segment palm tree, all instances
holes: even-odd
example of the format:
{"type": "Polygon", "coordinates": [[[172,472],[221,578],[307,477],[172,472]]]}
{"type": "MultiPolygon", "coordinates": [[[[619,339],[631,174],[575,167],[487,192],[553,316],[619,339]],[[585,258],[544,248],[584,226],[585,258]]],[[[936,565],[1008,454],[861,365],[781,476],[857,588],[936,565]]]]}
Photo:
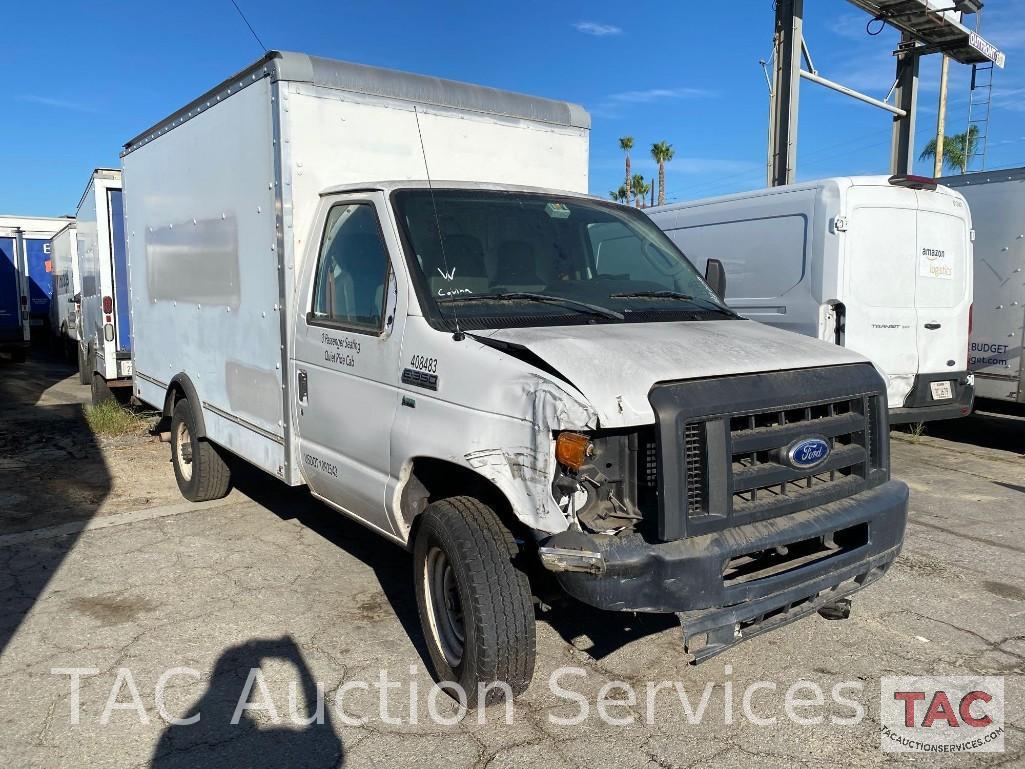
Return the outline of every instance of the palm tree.
{"type": "Polygon", "coordinates": [[[645,182],[642,174],[634,174],[631,179],[631,188],[634,198],[634,204],[636,208],[644,208],[645,197],[651,188],[651,186],[645,182]]]}
{"type": "Polygon", "coordinates": [[[634,144],[634,139],[630,136],[626,136],[619,139],[620,148],[625,152],[625,186],[627,194],[628,199],[631,192],[631,184],[632,180],[631,171],[631,158],[630,153],[634,144]]]}
{"type": "Polygon", "coordinates": [[[651,156],[658,164],[658,205],[665,205],[665,164],[673,159],[674,155],[674,151],[671,144],[665,141],[661,141],[651,146],[651,156]]]}
{"type": "Polygon", "coordinates": [[[625,185],[620,185],[619,190],[610,191],[609,194],[610,199],[616,202],[623,203],[629,203],[629,194],[625,185]]]}
{"type": "MultiPolygon", "coordinates": [[[[949,136],[944,136],[943,151],[943,166],[959,173],[966,173],[969,160],[976,151],[979,139],[977,126],[971,125],[966,132],[949,136]]],[[[936,141],[934,137],[925,147],[918,158],[922,161],[930,159],[935,160],[936,152],[936,141]]]]}

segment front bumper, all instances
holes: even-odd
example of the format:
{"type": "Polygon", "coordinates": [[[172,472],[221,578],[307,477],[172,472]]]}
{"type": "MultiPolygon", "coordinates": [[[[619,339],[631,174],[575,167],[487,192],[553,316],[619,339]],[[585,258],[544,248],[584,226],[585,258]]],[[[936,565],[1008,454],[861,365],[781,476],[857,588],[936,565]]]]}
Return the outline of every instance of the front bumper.
{"type": "Polygon", "coordinates": [[[582,549],[582,537],[603,557],[603,570],[596,574],[573,571],[559,572],[555,575],[566,592],[589,605],[608,610],[679,613],[686,640],[707,632],[707,642],[701,652],[694,652],[697,662],[743,639],[801,617],[867,585],[884,574],[900,552],[906,524],[908,487],[899,481],[889,481],[860,494],[807,510],[708,534],[659,543],[648,543],[638,535],[584,535],[577,531],[558,534],[545,541],[544,546],[582,549]],[[831,541],[835,532],[859,532],[858,544],[835,549],[832,554],[806,562],[798,560],[774,573],[750,579],[728,579],[725,574],[728,565],[750,553],[770,551],[821,538],[831,541]]]}
{"type": "Polygon", "coordinates": [[[974,375],[962,371],[916,376],[913,387],[905,399],[903,407],[889,410],[890,421],[891,425],[896,424],[926,422],[963,417],[971,413],[974,399],[974,375]],[[952,398],[938,401],[933,399],[930,386],[932,382],[951,381],[952,398]]]}

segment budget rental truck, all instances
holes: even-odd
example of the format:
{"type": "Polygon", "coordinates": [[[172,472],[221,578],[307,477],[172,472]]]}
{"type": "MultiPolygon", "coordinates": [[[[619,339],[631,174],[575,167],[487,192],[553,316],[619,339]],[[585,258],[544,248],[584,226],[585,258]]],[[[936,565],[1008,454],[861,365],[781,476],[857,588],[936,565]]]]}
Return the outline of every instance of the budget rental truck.
{"type": "Polygon", "coordinates": [[[710,257],[723,261],[730,276],[727,300],[731,308],[753,320],[844,346],[869,358],[886,378],[891,423],[920,422],[964,416],[971,412],[974,387],[967,360],[972,300],[971,215],[962,195],[927,178],[894,176],[831,178],[648,209],[650,216],[700,269],[710,257]]]}
{"type": "Polygon", "coordinates": [[[78,363],[81,383],[91,385],[93,404],[115,397],[114,392],[130,392],[132,371],[132,332],[129,301],[127,256],[124,229],[123,195],[120,169],[101,169],[92,173],[78,205],[76,229],[80,279],[81,283],[78,343],[78,363]]]}
{"type": "Polygon", "coordinates": [[[995,171],[988,171],[943,178],[943,182],[963,195],[971,208],[975,231],[974,312],[970,348],[969,367],[975,377],[977,396],[1010,402],[1025,403],[1025,360],[1022,355],[1022,341],[1025,334],[1025,167],[995,171]]]}
{"type": "MultiPolygon", "coordinates": [[[[533,675],[535,634],[530,574],[548,572],[569,595],[606,610],[675,613],[680,617],[687,659],[698,661],[814,611],[843,615],[848,595],[883,576],[901,549],[908,488],[890,477],[885,384],[871,364],[852,351],[738,318],[665,235],[640,212],[587,196],[589,116],[573,104],[292,53],[272,52],[126,143],[122,154],[130,273],[135,396],[163,412],[177,484],[188,500],[218,499],[230,489],[232,461],[246,460],[287,485],[306,484],[317,499],[413,552],[412,583],[435,676],[462,685],[472,706],[495,700],[504,689],[523,692],[533,675]]],[[[714,262],[707,277],[721,289],[722,277],[714,262]]]]}

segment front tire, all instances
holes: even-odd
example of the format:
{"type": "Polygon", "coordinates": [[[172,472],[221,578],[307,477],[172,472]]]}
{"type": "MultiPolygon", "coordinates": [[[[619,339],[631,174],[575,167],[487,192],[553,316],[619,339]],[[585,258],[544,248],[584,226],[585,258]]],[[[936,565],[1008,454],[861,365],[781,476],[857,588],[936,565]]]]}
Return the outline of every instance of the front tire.
{"type": "Polygon", "coordinates": [[[178,487],[183,496],[191,502],[200,502],[221,499],[229,493],[231,486],[230,468],[215,446],[207,440],[198,437],[195,420],[189,400],[183,397],[175,404],[171,424],[171,442],[172,462],[178,487]]]}
{"type": "Polygon", "coordinates": [[[490,687],[482,701],[479,686],[503,681],[516,697],[527,689],[533,676],[535,661],[535,624],[528,577],[513,564],[521,549],[510,531],[504,526],[493,509],[472,497],[455,497],[433,503],[423,512],[414,546],[414,582],[421,623],[437,680],[458,683],[465,692],[469,709],[500,702],[505,694],[500,687],[490,687]]]}

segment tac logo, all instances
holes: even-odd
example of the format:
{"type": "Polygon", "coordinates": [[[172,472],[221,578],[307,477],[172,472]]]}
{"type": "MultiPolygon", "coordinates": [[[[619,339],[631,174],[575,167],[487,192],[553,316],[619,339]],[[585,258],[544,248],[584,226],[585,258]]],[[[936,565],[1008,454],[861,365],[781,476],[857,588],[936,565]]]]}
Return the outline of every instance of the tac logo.
{"type": "Polygon", "coordinates": [[[921,752],[944,753],[975,752],[1004,752],[1004,677],[959,677],[883,677],[881,681],[880,720],[881,725],[880,748],[888,752],[921,752]]]}

